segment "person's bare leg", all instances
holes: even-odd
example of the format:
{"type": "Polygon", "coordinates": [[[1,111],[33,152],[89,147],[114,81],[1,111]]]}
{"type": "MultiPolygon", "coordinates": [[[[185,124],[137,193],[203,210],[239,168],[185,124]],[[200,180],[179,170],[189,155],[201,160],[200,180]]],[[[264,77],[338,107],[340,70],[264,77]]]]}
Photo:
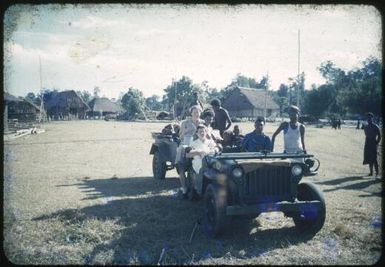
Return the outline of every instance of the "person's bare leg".
{"type": "Polygon", "coordinates": [[[375,173],[376,176],[378,176],[379,172],[378,164],[377,159],[374,163],[375,173]]]}
{"type": "Polygon", "coordinates": [[[183,168],[183,167],[180,166],[178,170],[179,170],[179,178],[180,180],[182,193],[185,194],[187,193],[186,181],[185,172],[183,168]]]}
{"type": "Polygon", "coordinates": [[[179,176],[181,184],[181,188],[184,195],[187,192],[186,181],[185,173],[183,172],[181,172],[179,176]]]}
{"type": "Polygon", "coordinates": [[[373,174],[373,163],[369,163],[369,166],[370,172],[368,176],[372,176],[373,174]]]}

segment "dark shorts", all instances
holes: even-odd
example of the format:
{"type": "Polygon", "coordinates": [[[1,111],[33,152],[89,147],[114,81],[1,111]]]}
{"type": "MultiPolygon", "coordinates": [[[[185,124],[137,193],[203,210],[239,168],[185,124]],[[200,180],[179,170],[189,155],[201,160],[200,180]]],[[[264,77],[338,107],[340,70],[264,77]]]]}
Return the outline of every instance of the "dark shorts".
{"type": "Polygon", "coordinates": [[[376,162],[377,162],[377,145],[375,140],[371,139],[367,139],[365,140],[364,153],[364,157],[363,164],[372,164],[376,162]]]}

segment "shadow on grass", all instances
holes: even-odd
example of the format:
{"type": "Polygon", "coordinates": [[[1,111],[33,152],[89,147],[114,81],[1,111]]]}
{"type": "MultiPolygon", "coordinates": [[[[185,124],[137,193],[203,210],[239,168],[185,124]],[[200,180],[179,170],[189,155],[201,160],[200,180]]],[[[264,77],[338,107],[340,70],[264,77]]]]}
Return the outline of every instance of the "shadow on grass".
{"type": "Polygon", "coordinates": [[[262,230],[259,226],[258,221],[250,219],[236,219],[232,220],[225,234],[221,237],[216,239],[210,238],[206,235],[203,226],[199,227],[191,244],[189,240],[194,226],[203,211],[203,201],[191,202],[187,200],[178,200],[172,193],[172,189],[176,189],[179,184],[177,179],[168,178],[162,181],[158,181],[148,177],[138,178],[86,180],[75,185],[82,189],[87,189],[87,198],[101,198],[104,203],[79,209],[69,209],[35,218],[33,220],[42,220],[59,219],[73,224],[85,222],[92,219],[96,219],[100,221],[112,220],[123,227],[111,240],[103,240],[94,245],[93,251],[84,258],[84,264],[157,264],[163,248],[165,252],[163,260],[163,264],[186,264],[209,258],[218,258],[225,257],[230,252],[232,256],[245,259],[259,256],[272,250],[307,241],[311,237],[298,235],[294,227],[290,227],[262,230]],[[122,199],[113,199],[117,197],[122,199]]]}
{"type": "Polygon", "coordinates": [[[78,183],[73,184],[59,185],[59,187],[66,186],[76,186],[86,194],[86,197],[82,199],[86,200],[108,197],[116,197],[135,196],[150,193],[158,192],[164,190],[169,190],[177,188],[180,186],[179,179],[177,178],[167,178],[163,180],[157,180],[152,177],[135,177],[131,178],[113,178],[101,179],[87,180],[85,179],[78,183]]]}
{"type": "Polygon", "coordinates": [[[330,185],[337,185],[341,184],[345,182],[360,181],[364,180],[362,176],[351,176],[349,177],[343,177],[329,180],[322,182],[316,182],[317,184],[330,185]]]}
{"type": "MultiPolygon", "coordinates": [[[[379,179],[364,178],[360,176],[353,176],[351,177],[344,177],[326,181],[322,182],[315,182],[316,184],[327,185],[334,185],[334,187],[329,189],[324,189],[323,192],[332,192],[334,191],[343,189],[344,190],[359,190],[363,191],[366,188],[374,184],[381,183],[381,180],[379,179]]],[[[377,194],[374,191],[373,195],[377,194]]]]}

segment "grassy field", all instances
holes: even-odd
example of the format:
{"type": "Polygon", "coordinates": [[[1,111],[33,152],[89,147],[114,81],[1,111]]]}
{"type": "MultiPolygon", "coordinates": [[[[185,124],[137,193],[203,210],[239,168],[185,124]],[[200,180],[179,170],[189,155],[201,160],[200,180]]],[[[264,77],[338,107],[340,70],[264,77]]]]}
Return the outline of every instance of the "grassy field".
{"type": "MultiPolygon", "coordinates": [[[[308,153],[315,154],[321,162],[320,175],[303,179],[316,184],[324,192],[327,208],[325,225],[314,238],[299,235],[295,230],[293,221],[278,212],[263,214],[253,219],[233,220],[225,234],[217,239],[208,238],[202,229],[198,228],[193,241],[188,242],[195,223],[202,213],[202,202],[192,202],[177,199],[175,194],[179,184],[175,170],[168,171],[166,180],[159,181],[152,178],[150,147],[152,142],[151,132],[159,131],[166,123],[111,122],[99,121],[74,121],[70,122],[54,122],[44,125],[46,132],[19,138],[4,144],[4,207],[3,248],[8,259],[15,264],[157,264],[163,250],[163,264],[249,264],[364,265],[373,264],[380,259],[382,248],[381,240],[382,218],[382,179],[367,178],[368,167],[362,164],[364,137],[363,131],[345,127],[340,130],[307,126],[306,131],[306,145],[308,153]]],[[[254,123],[239,123],[243,133],[251,131],[254,123]]],[[[279,124],[272,123],[265,126],[265,133],[271,135],[279,124]]],[[[282,135],[276,140],[276,151],[282,151],[282,135]]]]}

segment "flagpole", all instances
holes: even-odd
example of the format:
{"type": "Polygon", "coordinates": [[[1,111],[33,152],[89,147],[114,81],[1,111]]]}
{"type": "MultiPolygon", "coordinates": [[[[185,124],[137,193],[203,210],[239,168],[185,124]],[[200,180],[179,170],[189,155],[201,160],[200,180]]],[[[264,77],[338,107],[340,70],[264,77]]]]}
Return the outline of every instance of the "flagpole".
{"type": "Polygon", "coordinates": [[[40,108],[39,121],[37,122],[41,123],[43,117],[44,107],[43,89],[42,84],[42,75],[41,58],[39,54],[39,68],[40,84],[40,89],[41,101],[40,108]]]}
{"type": "Polygon", "coordinates": [[[298,30],[298,67],[297,84],[297,99],[296,103],[298,107],[299,107],[300,89],[299,91],[300,75],[300,30],[298,30]]]}

